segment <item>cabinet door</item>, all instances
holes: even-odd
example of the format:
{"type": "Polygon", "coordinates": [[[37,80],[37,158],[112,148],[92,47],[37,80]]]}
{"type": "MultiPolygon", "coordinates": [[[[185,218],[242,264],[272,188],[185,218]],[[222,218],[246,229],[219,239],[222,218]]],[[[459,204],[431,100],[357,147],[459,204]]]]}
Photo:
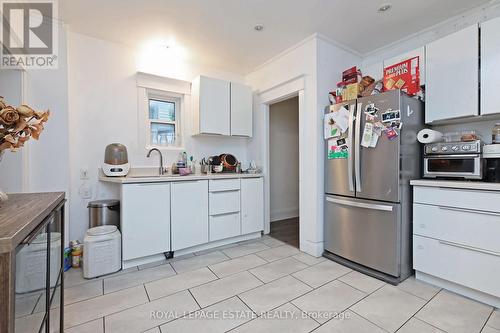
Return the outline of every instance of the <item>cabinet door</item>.
{"type": "Polygon", "coordinates": [[[479,95],[478,83],[479,69],[479,39],[478,26],[474,25],[433,42],[426,46],[426,123],[442,120],[470,116],[476,116],[480,113],[478,107],[479,95]]]}
{"type": "Polygon", "coordinates": [[[172,250],[174,251],[187,248],[208,242],[208,185],[208,180],[203,180],[199,181],[185,181],[172,183],[171,194],[171,200],[172,210],[171,208],[172,233],[171,237],[172,241],[172,250]]]}
{"type": "Polygon", "coordinates": [[[241,233],[246,234],[263,230],[264,220],[264,211],[263,188],[263,178],[241,178],[241,233]]]}
{"type": "Polygon", "coordinates": [[[481,25],[481,114],[485,115],[488,114],[500,113],[500,105],[498,101],[498,94],[500,90],[500,22],[500,17],[486,22],[481,25]]]}
{"type": "Polygon", "coordinates": [[[122,186],[121,209],[121,226],[123,251],[123,260],[128,260],[166,252],[170,251],[170,183],[148,183],[146,184],[126,184],[122,186]]]}
{"type": "Polygon", "coordinates": [[[199,124],[200,134],[230,135],[230,83],[227,81],[201,76],[199,79],[199,93],[199,124]]]}
{"type": "Polygon", "coordinates": [[[231,83],[231,136],[239,136],[252,137],[252,91],[251,87],[237,83],[231,83]]]}

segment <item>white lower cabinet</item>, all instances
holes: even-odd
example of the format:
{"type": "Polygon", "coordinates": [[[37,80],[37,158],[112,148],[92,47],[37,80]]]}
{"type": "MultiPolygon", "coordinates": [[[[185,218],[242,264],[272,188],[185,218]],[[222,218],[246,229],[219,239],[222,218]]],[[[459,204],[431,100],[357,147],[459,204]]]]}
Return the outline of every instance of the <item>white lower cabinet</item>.
{"type": "Polygon", "coordinates": [[[500,242],[498,237],[500,230],[500,215],[499,208],[493,204],[498,200],[499,192],[436,187],[414,186],[413,220],[413,267],[423,279],[475,299],[496,306],[500,303],[500,249],[500,242]]]}
{"type": "Polygon", "coordinates": [[[170,251],[170,183],[158,183],[154,184],[126,184],[122,186],[121,201],[121,226],[123,251],[123,260],[129,260],[170,251]]]}
{"type": "Polygon", "coordinates": [[[263,178],[241,178],[241,230],[242,234],[246,234],[263,230],[264,222],[264,207],[263,178]]]}
{"type": "Polygon", "coordinates": [[[214,241],[237,236],[241,234],[240,211],[235,213],[223,214],[220,215],[210,216],[209,235],[210,235],[209,240],[214,241]]]}
{"type": "Polygon", "coordinates": [[[175,182],[171,184],[171,227],[172,251],[183,249],[209,242],[208,221],[208,180],[200,180],[198,181],[185,181],[175,182]]]}

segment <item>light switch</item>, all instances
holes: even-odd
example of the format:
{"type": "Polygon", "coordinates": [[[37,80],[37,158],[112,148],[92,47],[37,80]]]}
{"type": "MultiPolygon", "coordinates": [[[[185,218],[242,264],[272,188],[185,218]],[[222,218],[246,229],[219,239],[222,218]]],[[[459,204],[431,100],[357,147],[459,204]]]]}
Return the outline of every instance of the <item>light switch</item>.
{"type": "Polygon", "coordinates": [[[85,180],[89,179],[88,170],[87,168],[81,168],[80,171],[80,178],[81,180],[85,180]]]}

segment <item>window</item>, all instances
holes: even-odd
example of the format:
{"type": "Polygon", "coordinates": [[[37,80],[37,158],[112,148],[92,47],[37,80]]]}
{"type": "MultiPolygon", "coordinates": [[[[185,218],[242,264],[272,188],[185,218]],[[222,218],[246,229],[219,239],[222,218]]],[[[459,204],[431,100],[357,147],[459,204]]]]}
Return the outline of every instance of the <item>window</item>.
{"type": "Polygon", "coordinates": [[[179,122],[180,114],[180,98],[161,94],[150,93],[148,96],[148,118],[149,140],[149,146],[158,146],[163,147],[180,145],[180,127],[179,122]]]}

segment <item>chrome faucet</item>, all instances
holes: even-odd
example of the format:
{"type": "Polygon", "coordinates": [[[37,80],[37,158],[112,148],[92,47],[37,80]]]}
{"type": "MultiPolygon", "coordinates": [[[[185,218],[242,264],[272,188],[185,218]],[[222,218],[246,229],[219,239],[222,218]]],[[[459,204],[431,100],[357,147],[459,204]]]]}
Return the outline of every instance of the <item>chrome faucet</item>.
{"type": "Polygon", "coordinates": [[[156,148],[151,148],[153,149],[150,149],[147,155],[148,159],[153,151],[157,151],[160,157],[159,175],[164,175],[165,173],[165,168],[163,166],[163,158],[162,154],[160,150],[156,148]]]}

